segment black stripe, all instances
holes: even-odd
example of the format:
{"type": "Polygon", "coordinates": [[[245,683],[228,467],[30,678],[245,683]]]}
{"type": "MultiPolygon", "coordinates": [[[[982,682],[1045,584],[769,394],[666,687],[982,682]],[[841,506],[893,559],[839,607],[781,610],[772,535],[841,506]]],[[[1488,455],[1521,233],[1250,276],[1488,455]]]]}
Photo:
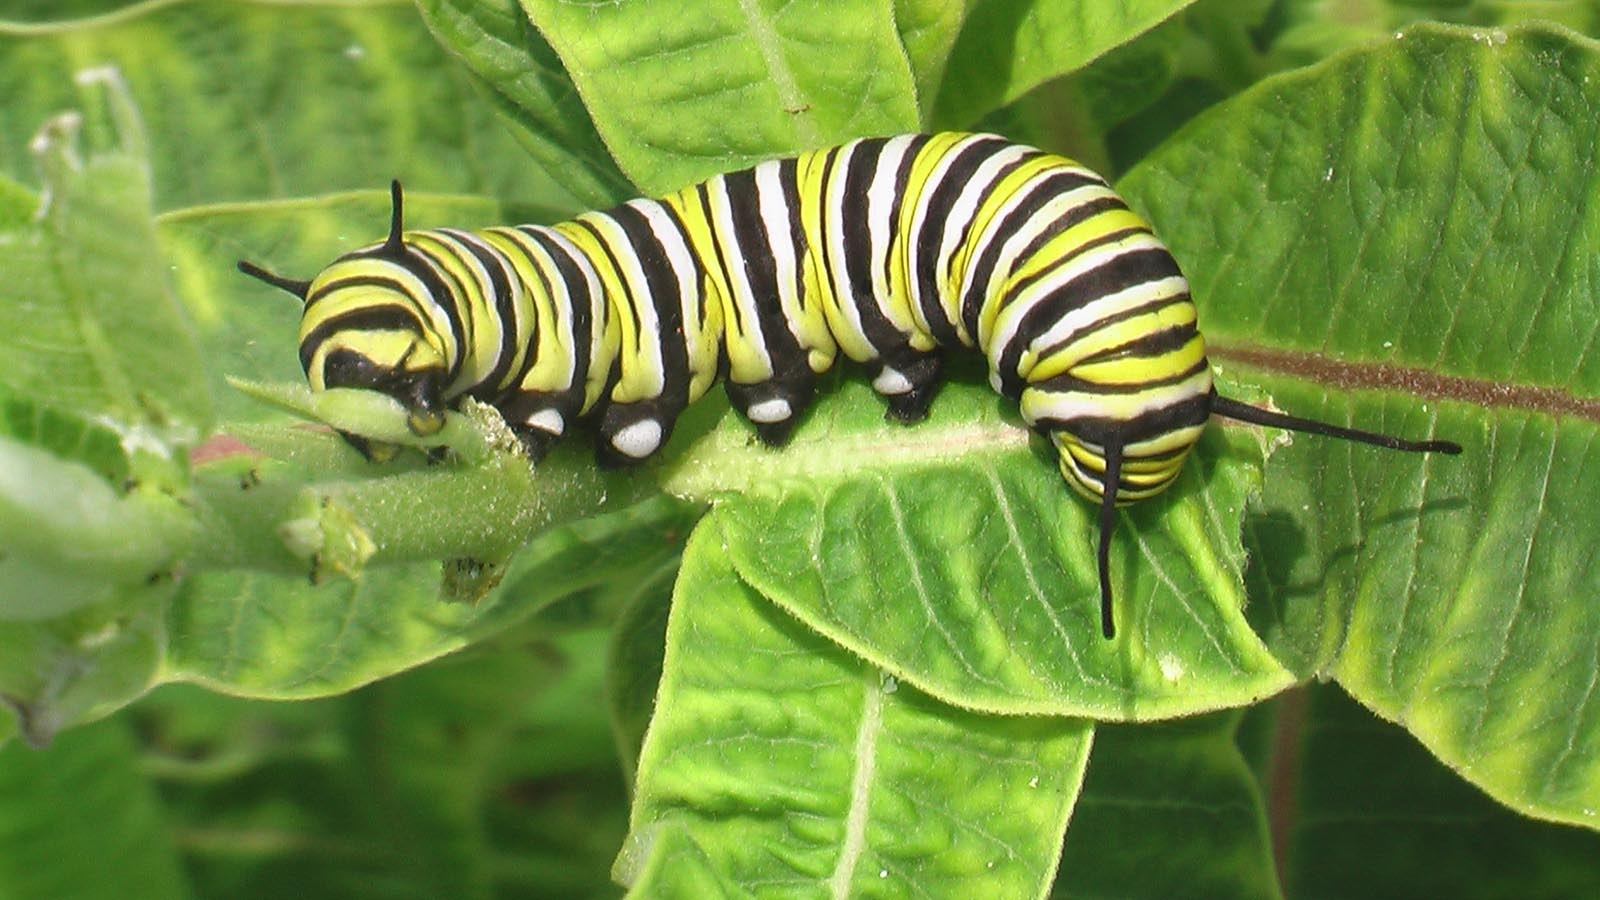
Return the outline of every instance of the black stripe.
{"type": "MultiPolygon", "coordinates": [[[[427,330],[426,324],[416,316],[413,309],[401,303],[386,303],[365,305],[326,319],[308,333],[300,343],[299,352],[302,369],[308,372],[311,360],[320,346],[336,333],[346,331],[412,331],[420,336],[427,330]]],[[[365,283],[371,279],[352,279],[349,281],[365,283]]]]}
{"type": "MultiPolygon", "coordinates": [[[[1054,393],[1077,392],[1110,396],[1135,394],[1149,389],[1173,385],[1188,380],[1206,369],[1210,364],[1203,358],[1195,364],[1189,367],[1158,378],[1148,379],[1137,382],[1107,384],[1078,378],[1068,372],[1039,381],[1030,383],[1030,387],[1054,393]]],[[[1174,345],[1180,347],[1195,335],[1194,329],[1190,329],[1174,345]]]]}
{"type": "MultiPolygon", "coordinates": [[[[585,219],[578,219],[573,223],[588,231],[593,235],[605,259],[625,292],[629,290],[625,273],[608,241],[592,223],[585,219]]],[[[631,320],[634,333],[642,336],[642,325],[638,315],[637,309],[629,298],[608,298],[602,272],[601,277],[602,302],[611,310],[625,309],[631,320]]],[[[615,221],[614,211],[599,214],[615,221]]],[[[618,361],[613,363],[613,371],[620,361],[620,356],[618,361]]],[[[592,265],[599,261],[589,257],[592,265]]]]}
{"type": "Polygon", "coordinates": [[[900,357],[899,349],[907,344],[907,339],[882,312],[873,289],[873,248],[869,224],[868,190],[878,173],[887,139],[862,140],[851,153],[840,157],[845,179],[840,211],[842,219],[837,225],[840,230],[845,257],[843,261],[850,296],[838,298],[840,302],[855,304],[862,332],[879,357],[900,357]]]}
{"type": "MultiPolygon", "coordinates": [[[[733,233],[717,237],[737,244],[745,261],[745,275],[756,302],[757,317],[761,324],[765,348],[776,375],[791,369],[804,355],[781,306],[774,247],[780,242],[797,243],[794,233],[774,234],[768,232],[760,213],[762,197],[752,169],[727,176],[727,190],[733,233]]],[[[796,256],[797,276],[803,271],[803,258],[796,256]]]]}
{"type": "Polygon", "coordinates": [[[1068,419],[1043,418],[1034,423],[1034,428],[1040,432],[1067,431],[1083,442],[1103,446],[1113,441],[1122,444],[1135,443],[1157,437],[1179,429],[1201,425],[1209,419],[1211,398],[1209,394],[1201,394],[1172,405],[1144,413],[1129,420],[1104,417],[1083,417],[1068,419]]]}
{"type": "MultiPolygon", "coordinates": [[[[745,233],[738,220],[736,212],[732,213],[734,224],[732,234],[723,235],[712,210],[709,182],[702,182],[695,187],[705,225],[711,236],[712,251],[715,255],[715,263],[730,291],[729,301],[725,307],[733,321],[724,327],[725,334],[731,337],[735,333],[742,333],[748,330],[743,321],[743,311],[733,295],[737,293],[736,286],[749,271],[749,262],[744,263],[742,273],[735,273],[729,267],[724,241],[739,245],[740,235],[745,233]]],[[[732,186],[736,176],[749,176],[749,169],[722,177],[730,207],[737,207],[737,202],[732,198],[735,192],[732,186]]],[[[709,267],[703,260],[700,266],[709,267]]],[[[700,253],[693,253],[698,260],[700,253]]]]}
{"type": "MultiPolygon", "coordinates": [[[[425,250],[406,243],[403,254],[397,254],[374,252],[372,256],[394,264],[404,269],[420,281],[426,289],[430,298],[444,311],[457,351],[448,362],[446,374],[442,381],[446,384],[452,383],[459,372],[465,355],[470,351],[470,344],[466,341],[464,324],[460,305],[462,298],[447,285],[425,250]]],[[[425,299],[416,297],[407,291],[407,295],[418,301],[425,299]]]]}
{"type": "MultiPolygon", "coordinates": [[[[595,325],[592,320],[591,309],[594,299],[589,292],[589,285],[580,265],[566,248],[565,242],[559,241],[546,227],[525,225],[517,228],[518,232],[541,247],[554,262],[557,271],[553,274],[542,268],[537,259],[529,258],[540,279],[540,287],[549,301],[559,341],[561,318],[565,315],[571,318],[573,366],[571,389],[577,391],[582,401],[590,365],[595,325]],[[572,296],[565,301],[568,305],[564,311],[558,300],[561,294],[555,281],[572,296]]],[[[519,381],[537,360],[531,352],[522,373],[517,377],[519,381]]]]}
{"type": "Polygon", "coordinates": [[[1085,357],[1080,363],[1089,364],[1130,357],[1153,358],[1177,350],[1191,341],[1198,334],[1193,322],[1146,333],[1124,344],[1108,348],[1085,357]]]}
{"type": "MultiPolygon", "coordinates": [[[[647,296],[641,299],[652,304],[660,327],[658,334],[641,336],[645,340],[654,339],[660,345],[663,370],[663,391],[660,399],[670,402],[673,408],[668,413],[673,415],[687,405],[688,383],[688,354],[677,278],[662,244],[651,229],[648,219],[636,207],[625,205],[614,210],[611,215],[622,229],[645,277],[647,296]]],[[[669,214],[669,216],[685,242],[687,237],[676,217],[669,214]]],[[[670,421],[663,421],[663,428],[670,426],[670,421]]]]}
{"type": "MultiPolygon", "coordinates": [[[[924,199],[918,198],[925,208],[920,228],[912,238],[918,254],[912,277],[913,285],[935,338],[942,345],[952,346],[960,343],[956,327],[947,315],[940,301],[942,280],[938,271],[939,251],[948,229],[956,225],[949,220],[957,199],[975,176],[978,168],[994,155],[1012,145],[1002,139],[990,137],[960,146],[937,182],[928,182],[923,187],[924,199]]],[[[956,247],[967,240],[974,221],[968,219],[958,224],[961,230],[956,247]]],[[[1016,168],[1012,165],[1001,169],[1000,177],[1016,168]]]]}
{"type": "MultiPolygon", "coordinates": [[[[1020,295],[1042,280],[1053,278],[1060,269],[1092,251],[1117,243],[1130,237],[1150,234],[1149,229],[1142,226],[1134,226],[1104,234],[1096,238],[1075,245],[1025,278],[1014,281],[1009,285],[1011,296],[1020,295]]],[[[1084,294],[1075,308],[1093,301],[1103,294],[1084,294]]],[[[1147,252],[1143,250],[1129,252],[1147,252]]]]}
{"type": "MultiPolygon", "coordinates": [[[[690,284],[695,292],[696,320],[701,326],[708,318],[708,307],[716,298],[705,287],[708,276],[707,263],[696,250],[685,214],[665,202],[653,201],[675,227],[691,268],[690,284]]],[[[680,282],[669,263],[667,270],[671,275],[670,284],[675,292],[680,282]]],[[[721,350],[720,335],[717,335],[718,350],[721,350]]],[[[676,307],[681,314],[681,303],[676,307]]]]}
{"type": "MultiPolygon", "coordinates": [[[[994,274],[1006,241],[1050,202],[1066,192],[1088,186],[1105,184],[1100,179],[1069,170],[1054,170],[1027,182],[1025,197],[1001,219],[992,223],[989,238],[965,273],[965,289],[960,307],[963,319],[971,333],[975,335],[985,299],[984,290],[994,274]]],[[[1079,223],[1108,206],[1123,206],[1120,200],[1083,203],[1052,222],[1016,259],[1018,265],[1030,260],[1044,242],[1063,230],[1079,223]]],[[[1082,251],[1088,244],[1073,248],[1059,260],[1053,261],[1052,266],[1082,251]]],[[[1037,158],[1038,154],[1032,154],[1027,159],[1037,158]]]]}
{"type": "MultiPolygon", "coordinates": [[[[1045,332],[1070,311],[1080,308],[1095,300],[1136,285],[1180,274],[1175,261],[1165,249],[1152,247],[1128,252],[1091,269],[1060,285],[1025,314],[1009,344],[1003,348],[995,364],[1002,380],[1002,393],[1009,397],[1021,391],[1022,384],[1016,373],[1021,355],[1034,336],[1045,332]]],[[[1020,292],[1025,286],[1020,285],[1015,289],[1020,292]]],[[[1101,327],[1102,323],[1097,321],[1093,327],[1101,327]]],[[[1107,321],[1118,321],[1115,316],[1107,321]]],[[[1173,302],[1163,298],[1162,303],[1173,302]]]]}
{"type": "Polygon", "coordinates": [[[451,235],[476,258],[488,275],[489,284],[480,286],[499,320],[502,335],[495,365],[484,377],[477,387],[477,391],[488,390],[494,393],[479,398],[489,400],[504,388],[519,349],[516,324],[518,318],[512,286],[513,276],[509,263],[497,249],[487,244],[478,235],[454,229],[444,229],[444,233],[451,235]]]}

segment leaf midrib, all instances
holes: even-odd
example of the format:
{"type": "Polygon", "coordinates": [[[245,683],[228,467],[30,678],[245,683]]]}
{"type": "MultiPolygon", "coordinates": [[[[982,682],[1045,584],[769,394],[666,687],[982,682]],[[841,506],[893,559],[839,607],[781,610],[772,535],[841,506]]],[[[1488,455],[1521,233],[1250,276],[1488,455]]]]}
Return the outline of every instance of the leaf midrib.
{"type": "Polygon", "coordinates": [[[1600,397],[1584,397],[1556,387],[1450,375],[1426,369],[1379,362],[1349,362],[1314,353],[1273,349],[1257,345],[1208,342],[1208,355],[1214,360],[1235,363],[1254,369],[1295,377],[1340,390],[1389,390],[1424,399],[1452,401],[1487,408],[1539,412],[1600,422],[1600,397]]]}

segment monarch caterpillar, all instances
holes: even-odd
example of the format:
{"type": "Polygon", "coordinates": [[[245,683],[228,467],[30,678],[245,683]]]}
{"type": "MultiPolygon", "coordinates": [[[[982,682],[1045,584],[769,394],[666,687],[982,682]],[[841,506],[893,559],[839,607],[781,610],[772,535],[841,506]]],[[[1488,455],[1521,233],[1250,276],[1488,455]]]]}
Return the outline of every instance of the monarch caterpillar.
{"type": "Polygon", "coordinates": [[[340,256],[309,281],[288,279],[241,260],[240,270],[303,299],[298,352],[312,389],[371,388],[398,399],[419,436],[439,430],[446,407],[468,395],[496,406],[534,460],[581,417],[596,423],[601,461],[626,464],[648,458],[666,442],[680,413],[724,375],[728,398],[767,444],[782,444],[813,397],[816,380],[841,355],[868,366],[892,418],[913,422],[925,416],[940,380],[943,349],[962,345],[984,354],[993,388],[1019,403],[1023,419],[1054,446],[1065,481],[1098,506],[1098,570],[1103,635],[1114,636],[1109,548],[1117,506],[1157,495],[1171,483],[1212,415],[1409,451],[1460,453],[1455,442],[1409,440],[1271,412],[1217,394],[1186,281],[1168,250],[1100,176],[1070,160],[988,134],[941,133],[862,139],[712,178],[659,200],[640,199],[556,225],[404,231],[401,187],[392,184],[392,219],[385,241],[340,256]]]}

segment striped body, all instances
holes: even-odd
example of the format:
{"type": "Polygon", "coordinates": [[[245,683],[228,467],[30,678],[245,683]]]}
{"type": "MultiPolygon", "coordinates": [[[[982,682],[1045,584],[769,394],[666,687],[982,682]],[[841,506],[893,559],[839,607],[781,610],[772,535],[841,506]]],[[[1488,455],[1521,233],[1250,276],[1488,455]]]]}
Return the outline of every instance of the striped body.
{"type": "Polygon", "coordinates": [[[310,282],[300,336],[300,355],[313,388],[359,385],[405,396],[426,372],[447,405],[466,395],[495,404],[533,452],[565,433],[579,416],[596,416],[602,455],[624,462],[646,458],[665,443],[679,414],[725,373],[729,398],[768,442],[781,442],[811,399],[816,377],[842,356],[868,366],[893,415],[907,420],[923,416],[937,386],[942,350],[963,345],[983,352],[995,390],[1019,402],[1023,418],[1056,446],[1065,478],[1089,498],[1102,498],[1108,442],[1122,447],[1116,501],[1140,500],[1167,487],[1202,431],[1211,409],[1212,381],[1187,284],[1170,254],[1100,177],[1071,161],[989,135],[938,134],[862,140],[710,179],[660,200],[637,200],[556,225],[405,231],[402,246],[376,245],[341,257],[310,282]]]}

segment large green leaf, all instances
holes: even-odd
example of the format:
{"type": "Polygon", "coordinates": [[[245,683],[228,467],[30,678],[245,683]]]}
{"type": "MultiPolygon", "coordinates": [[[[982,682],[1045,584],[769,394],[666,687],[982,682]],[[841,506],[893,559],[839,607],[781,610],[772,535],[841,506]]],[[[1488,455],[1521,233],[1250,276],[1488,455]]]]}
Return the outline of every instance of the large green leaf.
{"type": "Polygon", "coordinates": [[[1099,727],[1082,795],[1074,812],[1051,897],[1060,900],[1077,897],[1182,897],[1274,898],[1280,896],[1272,856],[1263,799],[1234,739],[1240,715],[1234,711],[1152,725],[1104,725],[1099,727]],[[1129,835],[1137,835],[1143,852],[1128,846],[1129,835]]]}
{"type": "Polygon", "coordinates": [[[571,194],[589,206],[604,207],[630,196],[632,188],[610,157],[578,95],[575,85],[548,43],[541,38],[515,0],[418,0],[417,4],[440,43],[451,48],[490,93],[491,98],[528,152],[571,194]]]}
{"type": "Polygon", "coordinates": [[[83,112],[66,112],[46,120],[30,143],[46,186],[32,222],[17,222],[0,233],[0,246],[6,250],[6,278],[0,286],[0,333],[7,335],[8,363],[0,373],[0,393],[100,415],[125,431],[151,430],[150,436],[130,436],[127,442],[195,439],[209,418],[209,397],[192,376],[200,360],[181,310],[169,293],[150,221],[151,197],[148,138],[140,115],[116,71],[96,68],[79,76],[90,118],[86,137],[83,112]]]}
{"type": "Polygon", "coordinates": [[[630,842],[618,864],[618,876],[641,896],[700,896],[667,892],[668,864],[647,865],[655,853],[685,851],[657,835],[680,826],[722,876],[745,890],[811,891],[824,884],[832,894],[1039,896],[1053,871],[1055,851],[1080,784],[1093,727],[1085,719],[984,717],[947,707],[825,641],[765,601],[716,552],[723,535],[703,525],[689,541],[668,627],[665,669],[654,718],[640,759],[630,842]]]}
{"type": "Polygon", "coordinates": [[[1147,719],[1247,703],[1288,685],[1289,677],[1244,623],[1237,522],[1255,485],[1263,447],[1251,436],[1213,434],[1172,495],[1124,514],[1112,550],[1121,638],[1111,643],[1100,636],[1092,508],[1069,491],[1026,431],[988,390],[966,382],[947,387],[926,422],[910,428],[883,421],[881,402],[859,383],[848,383],[804,424],[777,463],[771,450],[750,446],[742,427],[720,430],[675,461],[665,487],[692,496],[730,494],[713,513],[726,555],[746,582],[823,634],[907,682],[957,706],[1001,712],[1147,719]]]}
{"type": "Polygon", "coordinates": [[[1430,27],[1403,32],[1384,45],[1264,85],[1194,124],[1124,183],[1187,262],[1216,358],[1231,379],[1263,385],[1284,409],[1388,431],[1456,437],[1467,447],[1461,458],[1409,457],[1302,437],[1273,459],[1262,515],[1251,532],[1262,567],[1252,584],[1272,598],[1259,620],[1278,652],[1303,671],[1332,673],[1360,700],[1411,729],[1444,760],[1509,805],[1537,816],[1600,825],[1599,571],[1590,564],[1600,502],[1591,478],[1600,360],[1592,346],[1600,318],[1591,248],[1600,245],[1594,154],[1600,111],[1600,55],[1595,44],[1554,30],[1475,31],[1430,27]]]}
{"type": "Polygon", "coordinates": [[[604,5],[576,5],[548,0],[521,0],[523,7],[559,55],[613,157],[645,194],[658,195],[720,172],[736,169],[784,152],[830,145],[864,134],[884,134],[915,130],[919,123],[912,72],[888,0],[762,4],[723,0],[697,4],[688,15],[680,3],[663,0],[604,5]]]}
{"type": "Polygon", "coordinates": [[[1292,773],[1292,783],[1276,803],[1283,825],[1286,895],[1297,898],[1337,898],[1393,894],[1402,884],[1410,894],[1461,898],[1534,897],[1585,897],[1600,894],[1600,834],[1529,819],[1495,803],[1432,758],[1411,735],[1358,707],[1335,686],[1320,686],[1291,699],[1290,727],[1281,731],[1297,739],[1298,748],[1283,762],[1292,773]]]}
{"type": "MultiPolygon", "coordinates": [[[[80,79],[95,116],[64,113],[45,123],[32,143],[46,186],[31,217],[0,216],[0,245],[6,278],[0,284],[0,329],[6,336],[7,363],[0,375],[0,401],[7,411],[0,439],[0,619],[37,619],[67,613],[169,580],[195,534],[181,501],[182,455],[208,424],[211,403],[203,385],[192,377],[200,359],[189,325],[168,289],[150,224],[146,134],[124,86],[114,71],[93,70],[80,79]]],[[[32,687],[13,682],[0,686],[19,705],[35,700],[32,687]]],[[[21,201],[24,193],[9,187],[6,201],[21,201]]]]}
{"type": "Polygon", "coordinates": [[[1105,3],[1092,0],[980,0],[974,4],[951,53],[936,100],[929,97],[930,121],[938,128],[967,127],[990,110],[1013,101],[1046,80],[1070,73],[1183,9],[1194,0],[1138,0],[1134,2],[1105,3]]]}

